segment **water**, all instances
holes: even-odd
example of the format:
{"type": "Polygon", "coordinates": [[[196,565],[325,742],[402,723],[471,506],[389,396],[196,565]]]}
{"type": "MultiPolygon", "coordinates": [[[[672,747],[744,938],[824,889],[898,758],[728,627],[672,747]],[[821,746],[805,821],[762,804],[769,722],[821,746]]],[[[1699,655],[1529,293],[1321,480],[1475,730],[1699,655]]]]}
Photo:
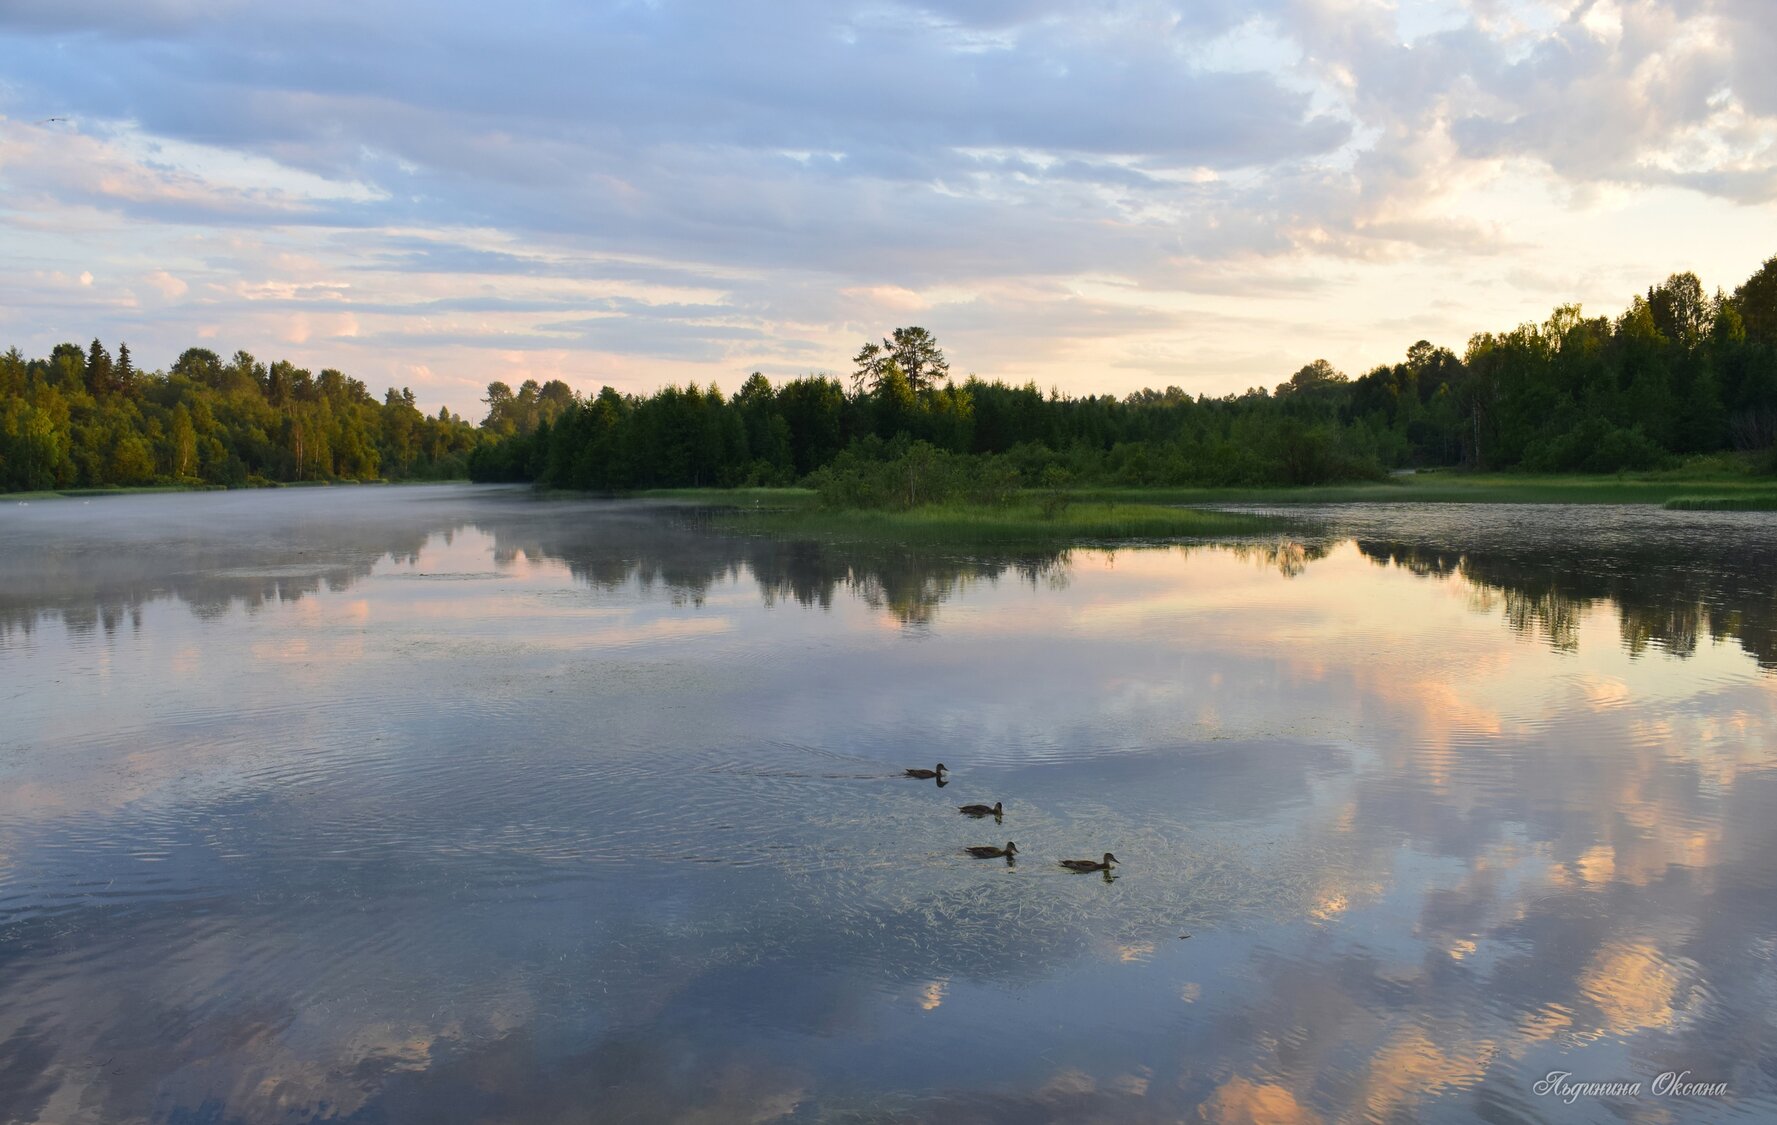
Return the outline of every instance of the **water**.
{"type": "Polygon", "coordinates": [[[1770,1120],[1777,1112],[1777,769],[1777,520],[1758,514],[1449,506],[1326,509],[1301,532],[1240,543],[1011,557],[921,557],[723,538],[672,508],[458,487],[69,499],[0,508],[0,1121],[38,1122],[1770,1120]],[[1600,1098],[1537,1091],[1547,1074],[1643,1083],[1638,1095],[1600,1098]],[[1729,1087],[1721,1096],[1660,1096],[1648,1087],[1664,1071],[1729,1087]],[[1115,878],[1065,873],[1055,859],[1120,856],[1115,878]],[[953,771],[945,788],[896,776],[941,760],[953,771]],[[998,800],[1005,823],[961,817],[956,804],[998,800]],[[1016,865],[959,850],[1017,840],[1016,865]]]}

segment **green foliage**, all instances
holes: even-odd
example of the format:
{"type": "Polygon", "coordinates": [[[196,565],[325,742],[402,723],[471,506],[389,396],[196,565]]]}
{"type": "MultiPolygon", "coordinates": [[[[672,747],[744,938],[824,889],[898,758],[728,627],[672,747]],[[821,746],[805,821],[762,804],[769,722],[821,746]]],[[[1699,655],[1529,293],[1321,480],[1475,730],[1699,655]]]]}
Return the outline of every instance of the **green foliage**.
{"type": "Polygon", "coordinates": [[[1766,261],[1760,269],[1736,290],[1733,301],[1743,337],[1751,342],[1768,346],[1777,346],[1777,255],[1766,261]]]}
{"type": "Polygon", "coordinates": [[[854,358],[853,388],[877,392],[892,375],[904,379],[909,389],[917,392],[935,387],[939,379],[948,377],[949,365],[931,333],[924,327],[896,328],[882,343],[866,343],[854,358]]]}
{"type": "Polygon", "coordinates": [[[208,349],[187,349],[167,373],[139,371],[125,344],[113,358],[100,340],[87,347],[59,344],[46,359],[26,360],[15,347],[0,358],[0,491],[184,485],[236,486],[307,481],[462,477],[469,453],[481,440],[477,429],[443,409],[434,419],[419,414],[410,391],[393,392],[379,405],[361,382],[329,368],[317,376],[282,361],[266,366],[242,351],[226,362],[208,349]]]}
{"type": "Polygon", "coordinates": [[[1572,472],[1605,473],[1658,468],[1670,459],[1670,455],[1638,427],[1620,428],[1601,418],[1587,418],[1570,431],[1539,438],[1528,445],[1522,466],[1534,472],[1572,472]]]}
{"type": "Polygon", "coordinates": [[[1067,511],[1057,479],[1085,485],[1150,489],[1320,488],[1381,479],[1389,470],[1418,467],[1606,473],[1654,471],[1681,458],[1736,452],[1777,474],[1777,257],[1730,295],[1708,295],[1694,274],[1676,274],[1636,297],[1615,321],[1562,305],[1545,322],[1472,337],[1462,356],[1421,339],[1401,361],[1350,379],[1319,359],[1275,387],[1209,399],[1174,388],[1077,397],[969,377],[958,384],[931,332],[910,326],[859,350],[853,390],[825,375],[773,383],[755,372],[731,398],[712,387],[666,387],[648,396],[610,389],[582,398],[563,382],[490,383],[480,430],[443,410],[435,419],[419,412],[409,391],[391,391],[377,404],[356,379],[197,348],[186,350],[166,374],[139,372],[125,346],[59,344],[45,360],[0,355],[0,488],[13,489],[184,482],[223,484],[459,475],[583,490],[780,487],[806,482],[830,505],[897,511],[958,502],[1001,505],[1021,487],[1045,489],[1054,520],[1067,511]]]}
{"type": "MultiPolygon", "coordinates": [[[[1082,484],[1139,488],[1319,486],[1380,479],[1392,468],[1452,466],[1475,470],[1611,473],[1657,469],[1679,457],[1777,447],[1777,327],[1777,258],[1730,297],[1707,295],[1695,274],[1676,274],[1636,298],[1619,318],[1587,317],[1577,305],[1559,306],[1545,322],[1472,337],[1463,356],[1418,340],[1403,360],[1350,380],[1322,359],[1306,365],[1272,391],[1194,398],[1177,388],[1075,398],[976,378],[939,382],[949,368],[929,331],[908,327],[859,350],[852,393],[829,377],[795,379],[776,387],[757,373],[729,400],[712,389],[668,387],[651,396],[621,395],[607,388],[595,399],[575,402],[536,422],[522,420],[516,404],[549,400],[548,387],[514,395],[497,383],[490,389],[488,433],[509,435],[478,450],[470,466],[476,480],[535,480],[557,487],[605,489],[810,485],[831,505],[893,510],[944,503],[970,489],[989,496],[1041,485],[1050,469],[1082,484]]],[[[1761,461],[1777,471],[1777,452],[1761,461]]]]}
{"type": "Polygon", "coordinates": [[[576,393],[564,382],[556,379],[542,385],[533,379],[524,382],[515,394],[505,382],[497,381],[489,384],[487,396],[482,400],[490,408],[481,426],[484,431],[497,437],[531,434],[541,426],[549,426],[576,405],[576,393]]]}
{"type": "Polygon", "coordinates": [[[834,509],[880,509],[904,511],[924,506],[964,503],[987,506],[1003,506],[1011,500],[1019,483],[1017,470],[1000,457],[945,452],[924,441],[885,443],[873,438],[841,453],[832,463],[809,475],[807,484],[815,490],[823,506],[834,509]]]}
{"type": "Polygon", "coordinates": [[[1041,490],[1038,496],[1038,505],[1044,519],[1053,520],[1063,514],[1071,504],[1074,495],[1067,489],[1072,480],[1072,473],[1060,465],[1052,464],[1045,467],[1039,479],[1041,490]]]}

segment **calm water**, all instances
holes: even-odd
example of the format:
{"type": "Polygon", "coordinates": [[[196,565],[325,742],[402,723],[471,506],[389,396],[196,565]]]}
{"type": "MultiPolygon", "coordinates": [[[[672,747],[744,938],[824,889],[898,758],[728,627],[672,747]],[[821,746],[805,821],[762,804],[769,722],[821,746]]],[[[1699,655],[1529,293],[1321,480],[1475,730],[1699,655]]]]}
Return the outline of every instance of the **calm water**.
{"type": "Polygon", "coordinates": [[[1772,1120],[1777,1110],[1777,518],[1623,508],[1347,508],[1293,539],[1015,558],[910,557],[718,538],[670,509],[450,487],[127,497],[0,506],[0,1122],[1147,1121],[1772,1120]],[[1547,1073],[1644,1084],[1640,1096],[1562,1100],[1535,1087],[1547,1073]],[[1666,1070],[1729,1086],[1724,1097],[1657,1097],[1647,1086],[1666,1070]],[[1112,850],[1124,861],[1114,881],[1063,872],[1053,860],[1112,850]],[[1017,865],[961,856],[959,848],[1017,840],[1017,865]],[[1004,825],[959,816],[955,804],[1004,801],[1004,825]],[[949,787],[894,776],[943,760],[949,787]]]}

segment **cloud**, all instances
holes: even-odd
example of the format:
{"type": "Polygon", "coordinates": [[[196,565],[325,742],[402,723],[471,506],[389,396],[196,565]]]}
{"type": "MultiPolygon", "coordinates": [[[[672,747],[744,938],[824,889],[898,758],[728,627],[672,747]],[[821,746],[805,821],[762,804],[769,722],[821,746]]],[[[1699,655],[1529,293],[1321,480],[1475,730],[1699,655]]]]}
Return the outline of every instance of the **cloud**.
{"type": "MultiPolygon", "coordinates": [[[[1080,278],[1116,279],[1132,297],[1085,336],[1140,355],[1172,324],[1164,352],[1181,355],[1191,297],[1242,294],[1289,335],[1365,341],[1347,322],[1304,310],[1285,289],[1364,284],[1378,306],[1386,291],[1425,292],[1427,277],[1461,270],[1470,331],[1509,309],[1473,299],[1487,279],[1533,255],[1571,259],[1562,219],[1598,205],[1602,192],[1679,189],[1690,228],[1729,222],[1733,207],[1777,199],[1777,81],[1763,62],[1777,46],[1756,0],[1596,0],[1544,10],[1473,0],[1408,13],[1378,0],[1064,4],[1049,1],[525,4],[496,14],[471,3],[362,5],[329,0],[291,11],[229,0],[19,2],[0,14],[0,46],[14,62],[0,108],[0,173],[8,232],[41,232],[41,269],[77,273],[100,252],[170,300],[204,301],[203,323],[257,328],[253,315],[217,292],[284,282],[274,255],[302,247],[333,277],[368,274],[339,295],[364,322],[363,342],[466,338],[463,327],[432,324],[443,302],[479,303],[490,333],[598,354],[703,364],[714,377],[741,354],[795,366],[833,335],[829,367],[898,317],[985,306],[1010,287],[1074,322],[1080,278]],[[702,334],[645,311],[663,300],[726,305],[730,317],[702,334]],[[611,315],[593,297],[640,301],[611,315]],[[171,295],[160,272],[191,287],[171,295]],[[229,247],[229,231],[261,246],[229,247]]],[[[1083,337],[1051,331],[995,347],[993,370],[1040,370],[1083,337]]],[[[1611,275],[1711,264],[1659,261],[1651,244],[1613,244],[1589,253],[1611,275]]],[[[135,327],[127,320],[94,324],[87,304],[66,306],[66,327],[0,319],[0,329],[80,336],[135,327]]],[[[1223,367],[1186,366],[1207,390],[1231,390],[1274,350],[1268,342],[1223,367]]],[[[1173,368],[1120,367],[1108,351],[1096,389],[1107,379],[1178,379],[1173,368]]],[[[1192,354],[1237,354],[1232,337],[1192,354]]],[[[197,320],[150,330],[194,332],[197,320]]],[[[1746,270],[1743,251],[1718,268],[1746,270]]],[[[1334,357],[1359,369],[1375,356],[1334,357]]]]}
{"type": "Polygon", "coordinates": [[[148,281],[165,298],[170,300],[185,295],[189,290],[188,284],[179,278],[163,270],[156,270],[148,275],[148,281]]]}

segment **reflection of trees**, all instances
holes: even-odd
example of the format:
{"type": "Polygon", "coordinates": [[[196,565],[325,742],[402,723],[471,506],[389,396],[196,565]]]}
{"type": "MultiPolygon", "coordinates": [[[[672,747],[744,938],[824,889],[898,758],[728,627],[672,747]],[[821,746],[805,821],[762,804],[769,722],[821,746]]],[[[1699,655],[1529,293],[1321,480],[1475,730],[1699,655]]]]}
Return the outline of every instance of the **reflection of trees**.
{"type": "Polygon", "coordinates": [[[342,591],[369,575],[381,558],[416,559],[432,527],[349,526],[327,529],[324,545],[288,539],[229,541],[220,528],[215,538],[182,537],[135,543],[80,540],[31,544],[2,556],[7,580],[0,588],[0,641],[16,633],[30,634],[42,618],[58,619],[70,633],[114,632],[125,622],[139,629],[144,606],[159,599],[176,598],[202,618],[218,618],[237,606],[251,612],[269,604],[295,601],[324,589],[342,591]]]}
{"type": "Polygon", "coordinates": [[[1010,568],[1034,587],[1052,567],[1066,567],[1065,553],[1046,559],[974,560],[935,560],[913,554],[874,559],[852,569],[851,584],[872,608],[886,610],[905,625],[929,625],[941,603],[981,581],[994,582],[1010,568]]]}
{"type": "Polygon", "coordinates": [[[1767,565],[1746,557],[1745,551],[1681,542],[1612,549],[1607,559],[1578,545],[1569,550],[1551,550],[1544,546],[1517,554],[1501,548],[1459,553],[1411,544],[1359,540],[1358,549],[1371,560],[1429,577],[1457,575],[1498,600],[1482,602],[1484,608],[1502,607],[1505,620],[1517,632],[1544,637],[1552,646],[1569,651],[1577,646],[1578,625],[1583,612],[1596,603],[1609,603],[1617,608],[1623,644],[1634,655],[1656,647],[1682,657],[1694,654],[1701,637],[1735,640],[1765,668],[1777,668],[1777,605],[1767,565]]]}
{"type": "Polygon", "coordinates": [[[1546,638],[1552,647],[1564,651],[1576,651],[1578,647],[1578,628],[1581,617],[1582,604],[1554,589],[1544,589],[1533,592],[1513,590],[1506,587],[1503,591],[1504,617],[1513,631],[1524,636],[1540,635],[1546,638]]]}
{"type": "Polygon", "coordinates": [[[306,507],[282,496],[251,519],[220,520],[214,526],[169,528],[147,520],[125,526],[114,520],[78,526],[47,525],[0,547],[0,639],[31,632],[43,618],[57,619],[72,633],[113,632],[126,623],[139,628],[144,607],[157,599],[176,599],[204,618],[296,600],[323,589],[343,591],[369,576],[382,559],[419,564],[427,539],[440,534],[447,545],[465,527],[493,537],[495,564],[508,567],[521,555],[560,561],[579,582],[609,592],[633,583],[645,590],[664,589],[676,603],[701,604],[715,584],[751,574],[768,606],[784,602],[827,608],[843,588],[910,626],[928,624],[940,605],[978,581],[995,582],[1009,573],[1029,583],[1065,583],[1066,551],[961,557],[892,548],[864,548],[719,535],[674,509],[636,505],[529,503],[511,497],[440,504],[338,505],[306,507]],[[275,517],[293,509],[300,518],[275,517]]]}
{"type": "MultiPolygon", "coordinates": [[[[0,543],[0,642],[49,616],[76,634],[138,626],[147,603],[173,597],[204,618],[295,600],[324,589],[343,590],[366,578],[383,557],[417,564],[428,538],[470,528],[494,537],[496,563],[508,565],[520,554],[560,561],[581,583],[610,592],[627,585],[666,590],[674,601],[700,605],[714,585],[752,575],[765,602],[830,607],[842,588],[911,627],[931,623],[940,606],[974,584],[1011,576],[1034,585],[1066,583],[1068,551],[957,555],[900,548],[783,541],[716,534],[681,508],[584,502],[532,502],[509,496],[347,504],[287,496],[201,527],[156,525],[152,508],[94,506],[91,524],[51,524],[0,543]]],[[[1636,654],[1654,646],[1684,657],[1694,652],[1701,638],[1735,639],[1766,668],[1777,668],[1777,607],[1770,567],[1756,548],[1667,538],[1596,548],[1580,537],[1570,545],[1484,546],[1463,551],[1395,540],[1357,539],[1358,549],[1370,559],[1427,578],[1459,576],[1474,588],[1478,607],[1500,612],[1510,628],[1567,650],[1576,647],[1579,621],[1588,607],[1605,601],[1618,608],[1624,646],[1636,654]]],[[[1235,555],[1291,578],[1330,553],[1337,538],[1234,545],[1235,555]]]]}
{"type": "Polygon", "coordinates": [[[623,524],[619,535],[608,521],[554,521],[520,526],[477,520],[478,528],[494,536],[496,559],[510,559],[518,553],[561,560],[578,580],[608,591],[634,581],[644,588],[664,586],[674,598],[700,605],[714,583],[750,572],[768,606],[791,601],[804,606],[831,607],[836,591],[848,587],[873,608],[889,612],[905,625],[928,625],[941,604],[977,582],[995,582],[1009,573],[1030,584],[1065,582],[1067,551],[960,557],[892,547],[839,546],[817,542],[719,536],[678,521],[660,519],[623,524]]]}
{"type": "Polygon", "coordinates": [[[1067,566],[1067,552],[963,559],[895,549],[862,550],[837,548],[812,542],[782,543],[749,542],[749,565],[768,603],[789,596],[804,605],[830,606],[834,590],[842,584],[854,590],[871,608],[887,611],[904,625],[929,625],[941,604],[978,582],[995,582],[1009,572],[1032,585],[1060,580],[1067,566]]]}
{"type": "Polygon", "coordinates": [[[1294,578],[1305,572],[1309,564],[1325,558],[1337,544],[1328,541],[1306,542],[1284,540],[1273,543],[1238,544],[1230,548],[1236,557],[1263,567],[1274,568],[1285,578],[1294,578]]]}

